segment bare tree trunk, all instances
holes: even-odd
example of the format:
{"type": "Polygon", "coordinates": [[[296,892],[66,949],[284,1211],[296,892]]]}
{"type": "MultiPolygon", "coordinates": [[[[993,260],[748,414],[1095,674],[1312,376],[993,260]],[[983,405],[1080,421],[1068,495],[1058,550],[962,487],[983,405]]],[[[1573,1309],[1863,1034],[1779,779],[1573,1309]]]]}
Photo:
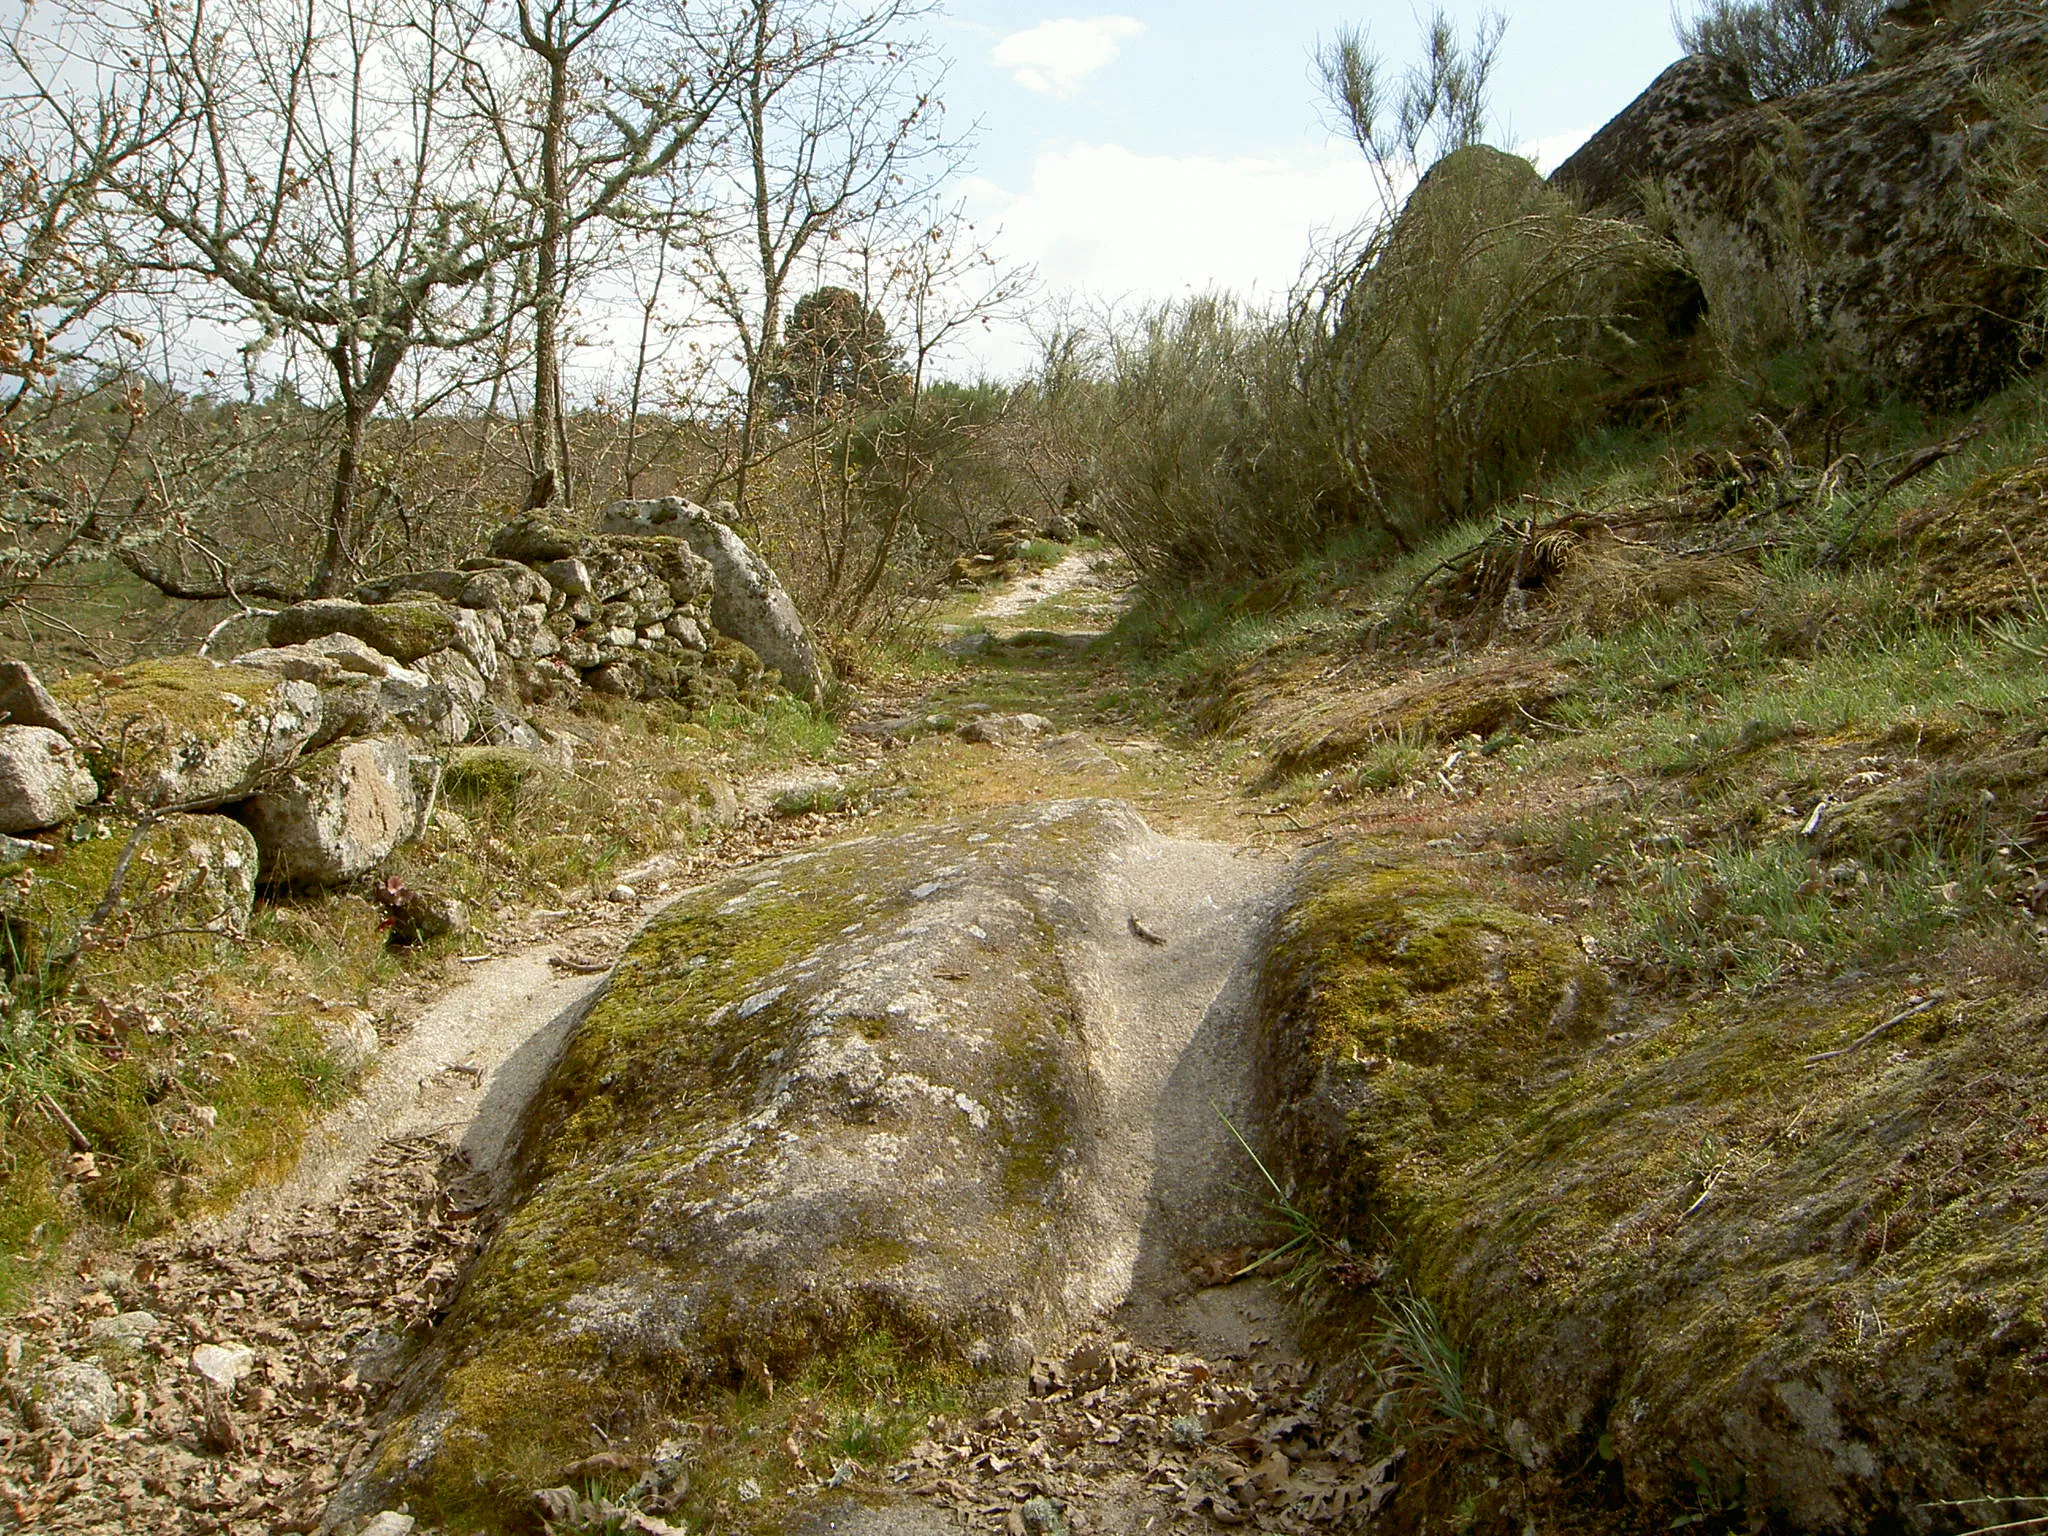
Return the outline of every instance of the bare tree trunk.
{"type": "Polygon", "coordinates": [[[547,67],[547,96],[541,137],[542,181],[541,233],[536,254],[535,325],[535,366],[531,458],[535,489],[552,486],[551,505],[567,505],[572,493],[564,424],[559,333],[564,305],[564,275],[567,232],[563,163],[569,87],[568,56],[551,35],[543,39],[529,28],[528,47],[541,56],[547,67]]]}
{"type": "Polygon", "coordinates": [[[657,264],[652,287],[642,307],[642,323],[636,352],[625,435],[622,479],[624,496],[629,499],[634,496],[639,468],[636,464],[637,436],[642,409],[651,335],[666,273],[668,247],[665,240],[657,245],[657,264]]]}
{"type": "Polygon", "coordinates": [[[343,409],[343,440],[338,450],[327,518],[324,548],[309,591],[312,597],[332,597],[342,589],[353,565],[357,532],[354,514],[370,411],[359,397],[345,397],[343,409]]]}

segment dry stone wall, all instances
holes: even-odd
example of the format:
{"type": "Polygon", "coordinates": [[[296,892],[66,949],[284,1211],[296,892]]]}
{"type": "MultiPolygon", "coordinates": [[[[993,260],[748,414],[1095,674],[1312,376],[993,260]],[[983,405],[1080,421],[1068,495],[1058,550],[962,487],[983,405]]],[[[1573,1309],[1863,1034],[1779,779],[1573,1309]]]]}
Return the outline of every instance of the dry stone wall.
{"type": "MultiPolygon", "coordinates": [[[[591,535],[537,515],[501,527],[485,553],[455,568],[410,572],[365,583],[348,596],[298,603],[271,618],[266,645],[223,663],[199,656],[161,658],[45,686],[23,662],[0,663],[0,870],[0,918],[20,928],[83,918],[77,902],[43,900],[53,883],[69,889],[112,874],[103,845],[174,817],[189,830],[180,846],[238,848],[254,835],[248,875],[224,886],[234,898],[206,921],[223,933],[240,932],[256,887],[331,888],[362,878],[426,827],[450,752],[468,745],[510,747],[561,760],[568,749],[523,716],[525,706],[588,689],[629,699],[673,701],[694,708],[755,692],[765,676],[760,646],[797,694],[819,699],[827,677],[780,582],[736,535],[691,503],[679,502],[710,560],[668,525],[591,535]],[[718,582],[728,570],[747,633],[737,638],[716,625],[718,582]]],[[[178,890],[186,870],[130,860],[131,903],[152,901],[155,884],[178,890]]]]}

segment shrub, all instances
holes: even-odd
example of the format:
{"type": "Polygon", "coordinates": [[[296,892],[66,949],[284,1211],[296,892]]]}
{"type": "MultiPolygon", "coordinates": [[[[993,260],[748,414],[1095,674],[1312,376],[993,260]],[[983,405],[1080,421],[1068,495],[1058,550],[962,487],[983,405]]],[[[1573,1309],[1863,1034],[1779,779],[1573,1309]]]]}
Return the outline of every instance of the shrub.
{"type": "Polygon", "coordinates": [[[1331,505],[1343,480],[1328,443],[1304,408],[1296,341],[1284,320],[1213,295],[1162,306],[1109,333],[1105,373],[1089,402],[1101,433],[1097,515],[1105,531],[1149,574],[1234,570],[1262,572],[1280,568],[1343,515],[1331,505]]]}
{"type": "Polygon", "coordinates": [[[1690,16],[1676,21],[1677,38],[1688,52],[1712,55],[1740,66],[1755,94],[1765,100],[1796,94],[1845,78],[1868,63],[1874,54],[1883,7],[1882,0],[1704,0],[1690,16]]]}
{"type": "Polygon", "coordinates": [[[1581,214],[1520,158],[1471,145],[1437,163],[1398,216],[1368,234],[1296,311],[1307,400],[1341,467],[1349,497],[1405,552],[1433,530],[1516,494],[1542,458],[1568,446],[1632,374],[1629,312],[1638,296],[1677,265],[1676,249],[1633,224],[1581,214]]]}

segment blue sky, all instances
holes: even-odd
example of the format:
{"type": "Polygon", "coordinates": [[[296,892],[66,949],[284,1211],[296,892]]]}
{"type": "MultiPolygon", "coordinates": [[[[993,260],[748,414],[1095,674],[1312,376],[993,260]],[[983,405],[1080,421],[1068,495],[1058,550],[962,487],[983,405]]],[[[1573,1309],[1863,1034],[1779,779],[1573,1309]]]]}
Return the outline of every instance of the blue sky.
{"type": "MultiPolygon", "coordinates": [[[[979,125],[969,209],[1005,255],[1037,265],[1048,289],[1099,301],[1145,300],[1213,287],[1281,293],[1296,273],[1317,231],[1346,228],[1370,210],[1370,183],[1352,148],[1332,136],[1309,74],[1312,50],[1346,24],[1363,27],[1390,64],[1413,58],[1425,8],[1400,0],[1271,0],[1265,4],[1135,0],[1096,9],[996,0],[951,0],[934,36],[952,63],[945,96],[953,123],[979,125]]],[[[1505,144],[1537,150],[1550,163],[1634,98],[1677,53],[1669,12],[1659,0],[1510,0],[1494,95],[1505,144]]],[[[1485,5],[1453,0],[1444,7],[1468,29],[1485,5]]],[[[990,366],[1009,366],[1011,341],[985,354],[990,366]]]]}

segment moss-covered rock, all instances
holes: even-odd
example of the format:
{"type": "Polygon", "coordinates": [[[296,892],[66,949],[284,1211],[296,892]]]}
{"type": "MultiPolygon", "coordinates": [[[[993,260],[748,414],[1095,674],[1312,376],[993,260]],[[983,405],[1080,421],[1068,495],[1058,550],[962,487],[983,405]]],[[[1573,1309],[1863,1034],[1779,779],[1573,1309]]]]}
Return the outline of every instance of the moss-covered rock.
{"type": "Polygon", "coordinates": [[[435,652],[457,647],[464,637],[453,605],[422,596],[372,604],[340,599],[323,599],[297,604],[276,614],[269,628],[269,645],[276,648],[290,647],[331,634],[348,634],[401,663],[410,664],[435,652]]]}
{"type": "Polygon", "coordinates": [[[1964,620],[2038,615],[2043,595],[2038,581],[2048,569],[2048,460],[1984,474],[1957,492],[1908,515],[1895,531],[1902,546],[1912,551],[1910,571],[1921,601],[1943,617],[1964,620]]]}
{"type": "Polygon", "coordinates": [[[2010,747],[1916,771],[1843,802],[1824,807],[1814,834],[1822,851],[1899,859],[1927,846],[1977,851],[2007,839],[2027,837],[2048,785],[2048,746],[2010,747]]]}
{"type": "Polygon", "coordinates": [[[1483,1507],[1600,1475],[1640,1510],[1743,1502],[1752,1529],[1945,1529],[1936,1501],[2041,1487],[2048,1474],[2048,1323],[2040,1288],[2048,1217],[2048,1139],[2033,1108],[2043,1101],[2043,1002],[1927,1009],[1872,1043],[1844,1050],[1899,1008],[1897,993],[1871,983],[1800,1003],[1712,1002],[1611,1035],[1601,1027],[1600,982],[1566,934],[1488,904],[1450,881],[1338,852],[1310,868],[1266,966],[1260,1000],[1275,1151],[1317,1189],[1331,1220],[1390,1253],[1396,1275],[1435,1302],[1469,1352],[1465,1384],[1498,1442],[1529,1470],[1519,1484],[1411,1476],[1402,1496],[1414,1518],[1475,1496],[1483,1507]]]}
{"type": "Polygon", "coordinates": [[[157,807],[208,807],[244,798],[266,777],[293,761],[320,730],[322,699],[315,685],[264,671],[187,656],[147,660],[101,674],[81,674],[62,680],[54,690],[78,730],[81,752],[107,800],[157,807]]]}
{"type": "MultiPolygon", "coordinates": [[[[248,830],[228,816],[174,815],[156,822],[143,833],[108,916],[92,936],[98,943],[118,943],[133,936],[198,930],[236,939],[245,934],[255,895],[259,853],[248,830]]],[[[137,823],[121,816],[92,817],[46,839],[35,853],[0,878],[0,920],[6,927],[6,942],[0,946],[0,966],[17,973],[35,971],[48,960],[70,951],[108,892],[137,823]]]]}
{"type": "Polygon", "coordinates": [[[382,1451],[377,1475],[452,1529],[498,1528],[599,1444],[646,1449],[736,1383],[841,1379],[835,1360],[884,1355],[899,1400],[922,1378],[1017,1368],[1085,1302],[1086,1175],[1098,1131],[1081,1013],[1056,936],[1101,870],[1150,834],[1127,808],[1075,801],[888,840],[860,839],[773,862],[685,896],[637,939],[572,1039],[534,1111],[521,1159],[521,1197],[476,1268],[436,1346],[436,1367],[382,1451]]]}
{"type": "Polygon", "coordinates": [[[1473,735],[1484,737],[1537,717],[1573,691],[1571,676],[1539,656],[1494,657],[1472,665],[1429,670],[1377,688],[1356,692],[1287,689],[1279,694],[1268,716],[1275,776],[1332,767],[1383,741],[1451,743],[1473,735]]]}
{"type": "Polygon", "coordinates": [[[443,792],[451,802],[466,807],[492,804],[509,805],[527,780],[550,771],[551,766],[535,753],[511,746],[479,746],[458,749],[449,758],[442,780],[443,792]]]}

